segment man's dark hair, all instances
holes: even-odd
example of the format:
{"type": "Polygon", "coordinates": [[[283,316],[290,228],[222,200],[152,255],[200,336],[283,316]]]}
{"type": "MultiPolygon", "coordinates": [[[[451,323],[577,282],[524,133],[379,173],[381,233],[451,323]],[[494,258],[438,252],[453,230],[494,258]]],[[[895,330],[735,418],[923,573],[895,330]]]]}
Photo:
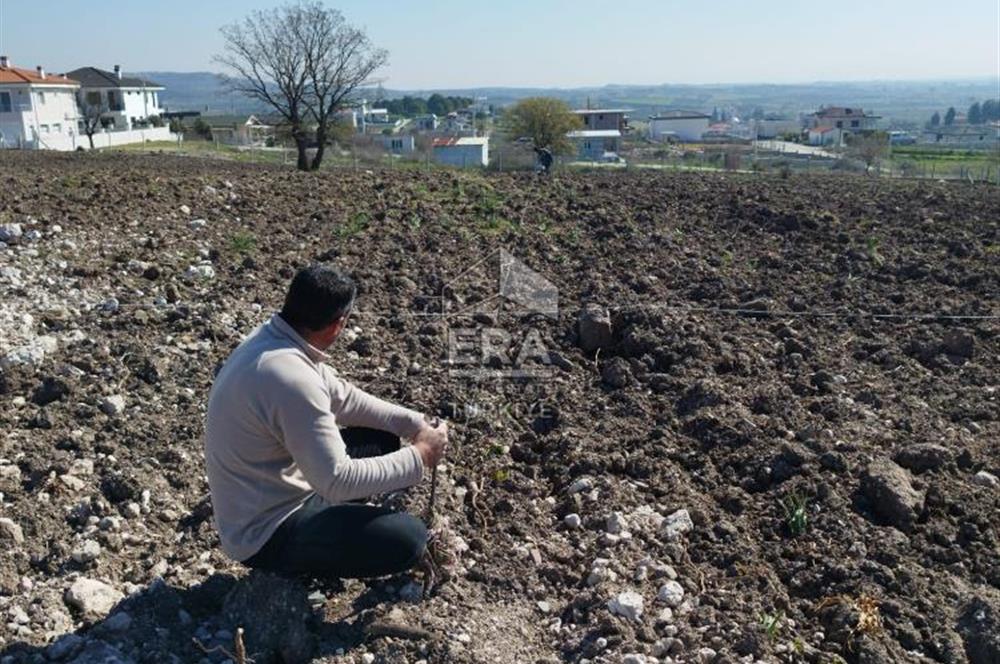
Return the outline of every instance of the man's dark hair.
{"type": "Polygon", "coordinates": [[[348,313],[356,295],[356,285],[352,278],[336,268],[319,264],[314,264],[299,270],[292,280],[280,316],[297,331],[314,331],[324,328],[348,313]]]}

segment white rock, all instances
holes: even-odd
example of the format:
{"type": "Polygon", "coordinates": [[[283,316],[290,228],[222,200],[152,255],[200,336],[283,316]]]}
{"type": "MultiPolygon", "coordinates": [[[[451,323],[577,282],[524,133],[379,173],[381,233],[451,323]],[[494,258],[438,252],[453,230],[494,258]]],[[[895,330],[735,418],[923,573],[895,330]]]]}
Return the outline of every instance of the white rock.
{"type": "Polygon", "coordinates": [[[614,512],[606,518],[606,532],[610,534],[617,535],[621,534],[624,529],[626,529],[627,525],[624,515],[619,512],[614,512]]]}
{"type": "Polygon", "coordinates": [[[12,541],[15,544],[23,544],[25,540],[22,529],[19,525],[9,518],[0,518],[0,542],[12,541]]]}
{"type": "Polygon", "coordinates": [[[91,540],[86,540],[72,550],[71,555],[73,560],[81,564],[85,564],[95,560],[101,555],[101,548],[97,541],[91,540]]]}
{"type": "Polygon", "coordinates": [[[189,280],[210,280],[215,278],[216,274],[214,268],[209,264],[190,265],[185,273],[185,277],[189,280]]]}
{"type": "Polygon", "coordinates": [[[22,224],[10,223],[8,224],[0,224],[0,242],[11,243],[16,242],[23,234],[22,224]]]}
{"type": "Polygon", "coordinates": [[[189,215],[191,212],[191,210],[189,206],[185,204],[186,205],[181,205],[179,209],[181,213],[185,215],[189,215]]]}
{"type": "Polygon", "coordinates": [[[621,660],[622,664],[647,664],[647,659],[644,655],[635,653],[624,654],[621,660]]]}
{"type": "Polygon", "coordinates": [[[200,218],[189,221],[189,226],[194,229],[202,228],[207,225],[207,220],[200,218]]]}
{"type": "Polygon", "coordinates": [[[126,404],[124,397],[121,395],[111,395],[102,398],[99,404],[100,409],[106,414],[112,417],[120,416],[124,412],[126,404]]]}
{"type": "Polygon", "coordinates": [[[673,540],[678,538],[684,533],[691,531],[695,527],[687,509],[680,509],[669,515],[663,522],[661,528],[663,535],[669,540],[673,540]]]}
{"type": "Polygon", "coordinates": [[[84,577],[74,582],[65,594],[65,600],[68,605],[76,608],[85,613],[100,617],[105,615],[120,601],[124,598],[123,594],[108,584],[92,579],[84,577]]]}
{"type": "Polygon", "coordinates": [[[677,581],[671,580],[667,580],[660,588],[657,594],[657,601],[665,604],[670,607],[676,607],[680,605],[684,597],[684,589],[677,581]]]}
{"type": "Polygon", "coordinates": [[[42,239],[43,236],[40,230],[32,229],[24,234],[24,239],[29,242],[36,242],[42,239]]]}
{"type": "Polygon", "coordinates": [[[371,653],[364,653],[361,657],[363,664],[372,664],[375,660],[375,655],[371,653]]]}
{"type": "Polygon", "coordinates": [[[591,479],[585,477],[581,477],[576,480],[569,486],[568,491],[570,495],[591,490],[593,483],[591,479]]]}
{"type": "Polygon", "coordinates": [[[973,482],[976,484],[987,487],[995,487],[1000,485],[1000,478],[993,474],[984,470],[976,473],[973,478],[973,482]]]}
{"type": "Polygon", "coordinates": [[[625,591],[610,600],[607,605],[609,610],[614,614],[625,618],[629,620],[637,621],[641,619],[644,607],[644,601],[641,595],[632,591],[625,591]]]}
{"type": "Polygon", "coordinates": [[[570,513],[564,517],[563,521],[566,526],[571,529],[578,529],[581,525],[581,518],[578,514],[574,513],[570,513]]]}

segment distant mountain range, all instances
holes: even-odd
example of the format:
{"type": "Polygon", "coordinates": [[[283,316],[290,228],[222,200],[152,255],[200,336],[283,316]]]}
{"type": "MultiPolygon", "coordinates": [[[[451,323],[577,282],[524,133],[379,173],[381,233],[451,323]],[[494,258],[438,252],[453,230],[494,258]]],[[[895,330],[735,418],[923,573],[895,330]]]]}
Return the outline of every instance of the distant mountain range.
{"type": "MultiPolygon", "coordinates": [[[[923,122],[936,110],[942,112],[951,105],[963,113],[971,103],[996,96],[997,79],[983,78],[945,81],[903,81],[825,82],[798,84],[711,84],[611,85],[577,88],[521,88],[495,87],[410,90],[373,89],[364,92],[368,99],[395,98],[410,95],[425,97],[435,92],[443,94],[487,99],[488,103],[503,106],[529,96],[550,96],[562,99],[575,107],[628,107],[639,118],[667,109],[682,109],[709,112],[718,107],[748,114],[758,107],[768,113],[796,114],[814,110],[823,105],[855,106],[895,120],[923,122]]],[[[144,76],[167,87],[161,99],[168,110],[196,110],[208,115],[251,113],[264,110],[257,103],[225,89],[218,75],[207,72],[141,72],[144,76]]]]}

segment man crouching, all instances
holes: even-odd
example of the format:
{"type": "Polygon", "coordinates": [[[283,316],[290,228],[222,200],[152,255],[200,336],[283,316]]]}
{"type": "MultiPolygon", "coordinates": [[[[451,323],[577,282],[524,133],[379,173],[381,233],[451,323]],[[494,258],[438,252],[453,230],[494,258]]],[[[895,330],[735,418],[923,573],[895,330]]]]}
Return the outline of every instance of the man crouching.
{"type": "Polygon", "coordinates": [[[332,578],[372,577],[405,571],[421,560],[427,541],[427,529],[417,517],[380,507],[346,502],[419,484],[425,468],[433,468],[444,455],[448,435],[446,423],[432,426],[422,414],[373,397],[338,377],[324,361],[330,357],[325,353],[344,329],[357,292],[353,280],[336,269],[315,264],[296,273],[281,311],[254,331],[235,349],[217,375],[209,397],[205,444],[206,466],[216,524],[225,553],[249,566],[279,573],[332,578]],[[401,446],[400,438],[411,439],[413,445],[401,446]]]}

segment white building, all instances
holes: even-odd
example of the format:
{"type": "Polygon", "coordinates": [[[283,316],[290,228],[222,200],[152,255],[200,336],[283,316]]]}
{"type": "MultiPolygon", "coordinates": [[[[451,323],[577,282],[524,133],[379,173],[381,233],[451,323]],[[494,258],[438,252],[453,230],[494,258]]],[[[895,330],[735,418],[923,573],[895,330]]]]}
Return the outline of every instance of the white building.
{"type": "Polygon", "coordinates": [[[275,127],[262,122],[253,114],[244,120],[229,122],[214,120],[210,127],[213,139],[221,144],[248,147],[259,147],[267,145],[269,139],[274,137],[275,127]]]}
{"type": "Polygon", "coordinates": [[[416,149],[415,137],[411,134],[396,134],[392,135],[379,135],[375,137],[375,141],[384,149],[391,154],[412,154],[416,149]]]}
{"type": "Polygon", "coordinates": [[[799,135],[802,130],[802,120],[784,118],[766,117],[765,118],[752,121],[754,134],[757,139],[771,139],[790,134],[799,135]]]}
{"type": "Polygon", "coordinates": [[[674,110],[665,112],[649,118],[649,139],[656,141],[660,141],[672,139],[688,142],[700,141],[703,135],[708,129],[711,120],[711,116],[698,112],[674,110]]]}
{"type": "Polygon", "coordinates": [[[0,147],[14,148],[71,150],[75,148],[78,137],[78,113],[76,98],[79,83],[63,75],[51,75],[40,66],[35,70],[20,69],[12,66],[8,57],[0,55],[0,147]]]}
{"type": "Polygon", "coordinates": [[[434,161],[440,164],[461,167],[484,167],[488,165],[488,157],[489,141],[488,137],[449,137],[434,139],[432,146],[434,161]]]}
{"type": "Polygon", "coordinates": [[[145,79],[123,76],[120,65],[115,65],[113,72],[87,67],[74,70],[67,75],[80,83],[80,106],[84,107],[88,105],[106,108],[103,115],[109,123],[108,129],[120,131],[148,126],[148,119],[162,115],[159,96],[164,87],[145,79]]]}

